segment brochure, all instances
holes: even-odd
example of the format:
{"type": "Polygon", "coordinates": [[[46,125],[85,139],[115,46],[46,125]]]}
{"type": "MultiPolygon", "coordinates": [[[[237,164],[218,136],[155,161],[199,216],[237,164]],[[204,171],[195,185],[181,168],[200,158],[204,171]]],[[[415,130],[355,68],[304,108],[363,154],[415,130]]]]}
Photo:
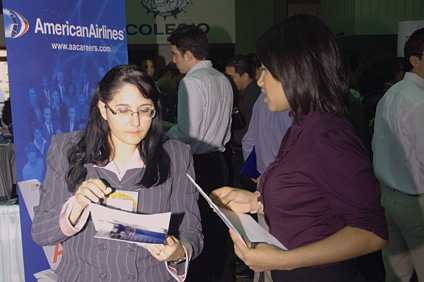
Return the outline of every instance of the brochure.
{"type": "Polygon", "coordinates": [[[170,220],[171,212],[156,214],[151,214],[147,215],[134,213],[106,207],[98,204],[90,203],[89,208],[94,225],[97,232],[95,236],[97,238],[122,241],[135,242],[144,247],[144,244],[161,244],[165,243],[170,220]]]}
{"type": "Polygon", "coordinates": [[[247,245],[242,237],[246,237],[250,242],[260,242],[269,244],[277,247],[283,250],[287,250],[287,248],[272,235],[256,222],[250,215],[237,213],[224,209],[217,207],[209,197],[202,189],[194,180],[191,176],[187,174],[188,177],[208,203],[209,203],[211,207],[230,229],[234,231],[243,243],[247,246],[247,245]]]}

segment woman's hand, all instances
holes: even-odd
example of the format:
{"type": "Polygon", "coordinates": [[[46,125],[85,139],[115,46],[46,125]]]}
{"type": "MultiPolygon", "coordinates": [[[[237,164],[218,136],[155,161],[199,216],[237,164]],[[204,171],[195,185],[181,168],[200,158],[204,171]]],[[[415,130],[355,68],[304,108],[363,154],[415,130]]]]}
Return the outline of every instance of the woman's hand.
{"type": "Polygon", "coordinates": [[[222,207],[228,210],[233,211],[239,213],[245,213],[255,211],[258,205],[258,200],[256,199],[260,196],[256,193],[253,193],[249,191],[231,187],[225,186],[215,190],[211,192],[210,198],[218,207],[222,207]]]}
{"type": "Polygon", "coordinates": [[[230,236],[234,243],[234,247],[235,253],[247,266],[256,272],[260,272],[270,270],[275,270],[281,268],[281,257],[285,251],[268,244],[262,243],[258,244],[255,249],[251,249],[251,242],[245,238],[245,241],[248,246],[247,248],[243,243],[231,229],[230,232],[230,236]]]}
{"type": "Polygon", "coordinates": [[[165,242],[163,245],[153,244],[146,244],[147,249],[157,260],[162,261],[176,261],[184,257],[185,256],[185,252],[183,247],[181,243],[178,239],[171,235],[168,235],[165,242]]]}
{"type": "Polygon", "coordinates": [[[104,184],[102,180],[98,179],[88,179],[81,184],[76,192],[75,197],[69,219],[72,224],[76,224],[75,223],[81,214],[84,209],[88,204],[92,202],[97,203],[102,198],[112,192],[112,189],[104,184]]]}
{"type": "Polygon", "coordinates": [[[284,251],[270,245],[262,243],[257,245],[255,249],[250,249],[251,243],[245,239],[248,249],[231,229],[230,234],[233,241],[236,255],[245,262],[246,265],[255,271],[276,270],[290,270],[299,268],[323,265],[340,262],[374,252],[384,247],[387,241],[381,238],[377,235],[367,230],[349,226],[345,227],[333,234],[319,241],[296,248],[288,251],[284,251]]]}

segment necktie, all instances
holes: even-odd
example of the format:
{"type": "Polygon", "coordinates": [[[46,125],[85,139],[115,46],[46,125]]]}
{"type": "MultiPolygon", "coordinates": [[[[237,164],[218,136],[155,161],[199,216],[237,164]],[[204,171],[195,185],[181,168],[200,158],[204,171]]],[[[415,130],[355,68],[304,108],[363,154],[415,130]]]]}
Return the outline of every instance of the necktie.
{"type": "Polygon", "coordinates": [[[50,103],[50,95],[48,90],[45,90],[46,99],[48,103],[49,105],[50,103]]]}

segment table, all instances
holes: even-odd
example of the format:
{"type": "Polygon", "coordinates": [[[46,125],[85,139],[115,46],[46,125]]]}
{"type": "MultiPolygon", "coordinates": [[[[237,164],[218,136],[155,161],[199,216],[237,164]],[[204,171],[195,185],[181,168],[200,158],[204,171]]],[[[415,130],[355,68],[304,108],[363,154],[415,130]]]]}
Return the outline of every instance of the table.
{"type": "Polygon", "coordinates": [[[0,205],[0,281],[25,282],[22,243],[21,230],[19,209],[19,205],[0,205]]]}

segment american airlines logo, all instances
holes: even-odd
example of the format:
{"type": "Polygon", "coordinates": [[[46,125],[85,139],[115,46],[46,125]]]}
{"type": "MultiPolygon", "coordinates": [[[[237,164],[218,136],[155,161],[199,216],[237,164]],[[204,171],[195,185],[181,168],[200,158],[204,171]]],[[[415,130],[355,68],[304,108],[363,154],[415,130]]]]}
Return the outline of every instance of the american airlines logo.
{"type": "Polygon", "coordinates": [[[15,11],[3,8],[3,13],[5,29],[5,37],[8,38],[17,38],[21,36],[27,32],[29,28],[29,25],[27,21],[22,15],[15,11]]]}

